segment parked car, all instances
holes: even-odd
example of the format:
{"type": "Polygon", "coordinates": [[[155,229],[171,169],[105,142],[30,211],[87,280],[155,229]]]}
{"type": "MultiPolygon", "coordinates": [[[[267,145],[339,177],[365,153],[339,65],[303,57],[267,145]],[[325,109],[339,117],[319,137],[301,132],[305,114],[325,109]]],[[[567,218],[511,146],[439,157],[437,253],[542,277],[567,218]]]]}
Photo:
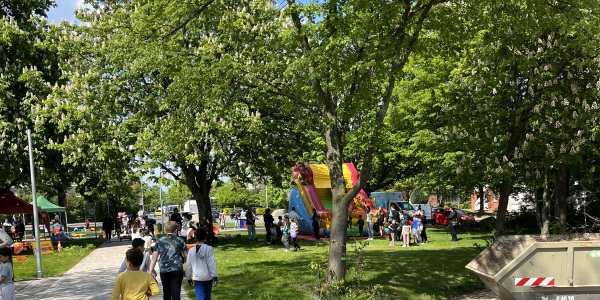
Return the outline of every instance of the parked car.
{"type": "MultiPolygon", "coordinates": [[[[448,217],[450,213],[450,209],[444,208],[433,208],[432,211],[432,221],[433,225],[440,225],[447,226],[449,222],[448,217]]],[[[461,220],[466,221],[474,221],[474,218],[466,214],[461,210],[460,209],[456,209],[457,215],[461,220]]]]}
{"type": "Polygon", "coordinates": [[[458,215],[459,218],[464,221],[475,221],[475,220],[472,216],[468,215],[461,210],[460,209],[456,209],[456,211],[458,215]]]}
{"type": "Polygon", "coordinates": [[[252,207],[252,213],[253,211],[254,215],[258,215],[257,213],[257,209],[262,209],[264,212],[264,208],[262,207],[252,207]]]}
{"type": "Polygon", "coordinates": [[[213,218],[213,222],[216,222],[218,220],[219,216],[219,211],[216,210],[218,209],[212,208],[211,211],[212,215],[214,219],[213,218]]]}
{"type": "Polygon", "coordinates": [[[241,214],[242,210],[243,209],[237,209],[233,211],[230,216],[231,219],[234,219],[236,214],[239,214],[237,215],[241,214]]]}

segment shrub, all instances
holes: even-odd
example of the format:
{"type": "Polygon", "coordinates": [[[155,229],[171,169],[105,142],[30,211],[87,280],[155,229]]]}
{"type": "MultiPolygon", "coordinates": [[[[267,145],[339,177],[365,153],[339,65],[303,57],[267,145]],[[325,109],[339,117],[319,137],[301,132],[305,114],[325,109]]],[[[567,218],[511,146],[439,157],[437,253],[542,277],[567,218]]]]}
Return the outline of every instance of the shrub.
{"type": "Polygon", "coordinates": [[[265,214],[265,210],[267,209],[264,208],[257,208],[256,210],[256,214],[259,215],[263,215],[265,214]]]}
{"type": "Polygon", "coordinates": [[[232,208],[224,208],[223,211],[225,215],[229,215],[235,210],[232,208]]]}

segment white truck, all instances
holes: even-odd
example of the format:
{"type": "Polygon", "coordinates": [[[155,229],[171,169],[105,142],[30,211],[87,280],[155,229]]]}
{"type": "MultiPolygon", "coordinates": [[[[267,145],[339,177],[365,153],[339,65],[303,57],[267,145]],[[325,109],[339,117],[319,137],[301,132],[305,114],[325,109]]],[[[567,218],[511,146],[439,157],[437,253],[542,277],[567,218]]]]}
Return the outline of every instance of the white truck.
{"type": "Polygon", "coordinates": [[[196,200],[187,200],[184,204],[183,211],[181,212],[187,212],[193,215],[196,214],[198,214],[198,209],[197,205],[196,200]]]}

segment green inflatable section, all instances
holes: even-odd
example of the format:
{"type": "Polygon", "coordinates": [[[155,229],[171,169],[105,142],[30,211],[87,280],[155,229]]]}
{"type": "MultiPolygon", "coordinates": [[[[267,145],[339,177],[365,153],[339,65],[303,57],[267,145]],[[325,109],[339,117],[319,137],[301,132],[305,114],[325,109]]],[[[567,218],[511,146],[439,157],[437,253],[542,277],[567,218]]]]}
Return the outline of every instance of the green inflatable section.
{"type": "Polygon", "coordinates": [[[332,210],[333,208],[332,201],[332,197],[331,190],[327,188],[318,188],[320,189],[315,189],[320,201],[325,209],[332,210]]]}

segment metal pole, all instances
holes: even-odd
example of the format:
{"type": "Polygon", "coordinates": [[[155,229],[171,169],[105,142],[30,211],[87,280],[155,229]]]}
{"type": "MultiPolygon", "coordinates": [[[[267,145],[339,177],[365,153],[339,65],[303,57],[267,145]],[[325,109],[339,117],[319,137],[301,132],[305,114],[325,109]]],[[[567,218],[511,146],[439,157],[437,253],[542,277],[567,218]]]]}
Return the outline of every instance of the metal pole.
{"type": "Polygon", "coordinates": [[[36,184],[35,186],[35,172],[33,155],[32,146],[31,131],[30,129],[27,130],[30,165],[31,181],[33,204],[34,229],[35,235],[36,250],[37,275],[38,278],[42,278],[43,274],[41,256],[41,249],[39,227],[39,223],[37,209],[36,184]]]}
{"type": "Polygon", "coordinates": [[[266,204],[266,208],[269,208],[268,203],[268,181],[267,181],[265,186],[265,190],[266,204]]]}
{"type": "Polygon", "coordinates": [[[161,218],[162,228],[161,233],[164,234],[165,232],[165,227],[164,218],[165,210],[163,209],[164,205],[162,195],[162,184],[160,180],[162,177],[162,171],[160,172],[159,185],[159,192],[160,202],[161,218]]]}
{"type": "Polygon", "coordinates": [[[94,216],[94,227],[95,237],[98,238],[98,236],[97,217],[96,213],[97,213],[96,209],[97,203],[95,198],[94,200],[94,210],[93,208],[94,216]]]}
{"type": "Polygon", "coordinates": [[[143,187],[143,183],[142,178],[140,178],[141,190],[141,201],[142,211],[145,211],[144,204],[144,198],[143,187]]]}

